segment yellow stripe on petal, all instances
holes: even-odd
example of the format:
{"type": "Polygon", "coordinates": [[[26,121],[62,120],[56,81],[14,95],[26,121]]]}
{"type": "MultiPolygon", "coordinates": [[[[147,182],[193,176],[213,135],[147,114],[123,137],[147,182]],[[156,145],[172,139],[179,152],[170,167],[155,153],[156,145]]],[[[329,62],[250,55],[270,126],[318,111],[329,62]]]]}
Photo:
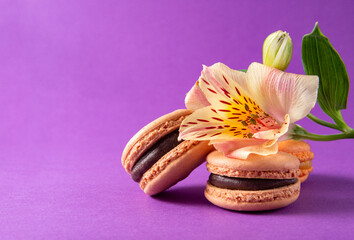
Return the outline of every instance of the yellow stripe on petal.
{"type": "Polygon", "coordinates": [[[233,78],[229,77],[226,72],[225,73],[213,66],[211,67],[205,67],[199,80],[199,85],[204,94],[213,107],[217,114],[231,122],[238,123],[242,122],[244,126],[251,124],[256,124],[255,118],[264,113],[257,103],[247,96],[247,92],[236,82],[245,78],[244,73],[240,72],[239,79],[235,79],[235,73],[233,78]]]}
{"type": "Polygon", "coordinates": [[[229,140],[237,138],[247,138],[251,131],[240,122],[232,122],[226,119],[224,119],[210,106],[208,106],[197,110],[193,113],[185,118],[180,127],[180,132],[179,139],[190,140],[209,140],[213,139],[218,140],[229,140]]]}

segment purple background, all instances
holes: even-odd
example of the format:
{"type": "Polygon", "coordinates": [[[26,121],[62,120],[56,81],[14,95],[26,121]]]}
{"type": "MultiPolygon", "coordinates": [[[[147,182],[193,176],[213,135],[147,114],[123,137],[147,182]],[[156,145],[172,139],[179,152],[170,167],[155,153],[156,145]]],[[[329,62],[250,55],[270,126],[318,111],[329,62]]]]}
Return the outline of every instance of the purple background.
{"type": "MultiPolygon", "coordinates": [[[[333,142],[309,142],[316,156],[314,163],[314,172],[303,186],[297,203],[283,209],[264,213],[238,213],[217,208],[204,199],[203,192],[208,175],[204,165],[194,171],[189,178],[157,197],[146,196],[125,172],[120,163],[120,157],[125,144],[136,131],[157,117],[184,106],[184,95],[198,78],[202,64],[210,65],[219,61],[237,69],[244,69],[253,61],[261,62],[263,41],[269,33],[281,29],[290,32],[294,45],[294,55],[288,72],[303,73],[301,61],[301,40],[303,35],[312,31],[315,22],[319,21],[321,29],[340,53],[347,67],[349,76],[354,78],[354,17],[354,5],[352,1],[118,1],[34,1],[0,0],[0,239],[179,239],[199,238],[208,239],[234,238],[343,239],[353,237],[354,211],[353,139],[333,142]]],[[[348,124],[354,126],[354,90],[352,85],[347,110],[342,113],[348,124]]],[[[311,131],[321,133],[335,133],[306,119],[300,123],[311,131]]],[[[315,114],[328,120],[316,106],[315,114]]]]}

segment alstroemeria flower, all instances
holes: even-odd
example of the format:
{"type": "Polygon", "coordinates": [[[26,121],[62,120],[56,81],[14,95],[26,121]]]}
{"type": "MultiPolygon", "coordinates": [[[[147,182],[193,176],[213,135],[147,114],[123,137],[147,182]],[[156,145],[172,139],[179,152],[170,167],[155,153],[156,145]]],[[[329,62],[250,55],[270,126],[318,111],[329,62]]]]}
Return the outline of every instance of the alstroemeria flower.
{"type": "Polygon", "coordinates": [[[315,105],[319,81],[318,76],[310,76],[287,73],[258,63],[252,63],[246,73],[234,70],[221,63],[217,63],[210,67],[204,67],[199,79],[187,95],[185,101],[187,109],[196,110],[181,123],[179,139],[188,140],[210,140],[217,150],[223,152],[226,156],[244,159],[251,153],[263,155],[273,154],[278,151],[276,141],[287,132],[290,124],[306,116],[315,105]]]}

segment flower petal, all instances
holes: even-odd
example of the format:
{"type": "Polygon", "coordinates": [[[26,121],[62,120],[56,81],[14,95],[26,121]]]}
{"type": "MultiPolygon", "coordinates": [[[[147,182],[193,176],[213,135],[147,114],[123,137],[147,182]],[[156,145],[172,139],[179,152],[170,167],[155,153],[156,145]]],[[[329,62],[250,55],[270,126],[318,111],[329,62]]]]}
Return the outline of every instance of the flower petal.
{"type": "Polygon", "coordinates": [[[231,122],[220,117],[212,107],[208,106],[197,110],[190,115],[185,118],[181,124],[180,129],[179,139],[190,140],[221,140],[225,141],[237,138],[247,138],[247,134],[251,131],[240,122],[231,122]]]}
{"type": "Polygon", "coordinates": [[[210,105],[210,104],[201,90],[199,86],[199,81],[196,82],[196,83],[187,94],[185,100],[185,104],[186,108],[192,110],[196,110],[204,107],[210,105]]]}
{"type": "Polygon", "coordinates": [[[246,74],[242,72],[236,71],[232,74],[232,77],[222,70],[228,67],[220,63],[217,63],[210,67],[203,66],[203,70],[199,79],[199,85],[208,100],[212,105],[216,104],[220,104],[219,100],[231,101],[236,100],[242,95],[247,95],[246,90],[237,82],[241,82],[245,87],[246,74]],[[220,66],[224,66],[221,69],[220,66]]]}
{"type": "Polygon", "coordinates": [[[227,84],[231,84],[231,88],[233,88],[236,86],[232,83],[235,82],[245,91],[247,91],[246,74],[243,72],[235,70],[230,68],[224,64],[219,62],[215,64],[210,67],[214,72],[217,72],[224,73],[225,77],[227,75],[233,82],[229,83],[227,84]]]}
{"type": "Polygon", "coordinates": [[[268,155],[277,153],[278,149],[278,147],[276,143],[276,140],[271,140],[269,141],[256,139],[244,140],[239,139],[239,140],[230,141],[226,142],[213,143],[213,144],[216,149],[217,150],[221,152],[226,156],[231,158],[246,159],[252,153],[260,155],[268,155]]]}
{"type": "Polygon", "coordinates": [[[285,115],[283,124],[282,125],[279,129],[272,129],[255,133],[253,136],[255,138],[261,139],[276,140],[288,132],[289,127],[290,123],[290,118],[288,114],[286,115],[285,115]]]}
{"type": "Polygon", "coordinates": [[[227,119],[231,122],[249,121],[251,113],[257,115],[264,111],[252,100],[248,96],[247,91],[244,90],[238,82],[242,82],[244,85],[245,73],[237,71],[229,71],[230,74],[233,74],[233,78],[229,77],[220,67],[221,65],[223,69],[228,68],[224,65],[219,63],[220,64],[215,64],[211,67],[204,66],[199,82],[199,86],[207,99],[213,107],[213,108],[223,119],[227,119]]]}
{"type": "Polygon", "coordinates": [[[278,121],[281,122],[286,114],[290,115],[291,123],[299,120],[306,116],[314,106],[316,102],[319,80],[317,76],[310,76],[287,73],[281,71],[258,63],[251,63],[246,74],[247,80],[248,91],[251,97],[265,112],[269,114],[278,121]]]}
{"type": "Polygon", "coordinates": [[[227,155],[236,150],[242,148],[255,145],[260,145],[266,142],[267,140],[260,139],[256,139],[252,138],[253,139],[234,139],[230,141],[224,141],[212,140],[211,139],[210,144],[213,144],[216,149],[217,150],[227,155]]]}
{"type": "MultiPolygon", "coordinates": [[[[234,91],[235,87],[234,81],[238,83],[245,92],[247,88],[246,79],[246,74],[243,72],[231,69],[225,65],[221,63],[217,63],[208,68],[213,72],[213,73],[222,77],[222,82],[221,80],[220,85],[224,89],[230,91],[234,91]],[[230,80],[228,81],[225,76],[230,80]]],[[[201,76],[200,78],[187,94],[185,100],[185,104],[187,109],[194,110],[210,105],[210,104],[205,96],[199,86],[199,82],[203,80],[201,76]]],[[[227,91],[221,90],[223,94],[227,91]]],[[[208,67],[204,66],[204,70],[208,67]]]]}

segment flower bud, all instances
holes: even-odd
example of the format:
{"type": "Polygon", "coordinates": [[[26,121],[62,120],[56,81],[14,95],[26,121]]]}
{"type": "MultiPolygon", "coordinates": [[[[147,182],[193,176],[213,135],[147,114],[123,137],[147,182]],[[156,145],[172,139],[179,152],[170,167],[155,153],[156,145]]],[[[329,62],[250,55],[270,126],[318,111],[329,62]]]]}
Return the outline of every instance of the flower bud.
{"type": "Polygon", "coordinates": [[[291,61],[293,49],[293,44],[291,39],[288,33],[279,30],[279,31],[273,33],[268,36],[265,40],[263,46],[263,64],[276,68],[280,70],[285,71],[291,61]]]}

